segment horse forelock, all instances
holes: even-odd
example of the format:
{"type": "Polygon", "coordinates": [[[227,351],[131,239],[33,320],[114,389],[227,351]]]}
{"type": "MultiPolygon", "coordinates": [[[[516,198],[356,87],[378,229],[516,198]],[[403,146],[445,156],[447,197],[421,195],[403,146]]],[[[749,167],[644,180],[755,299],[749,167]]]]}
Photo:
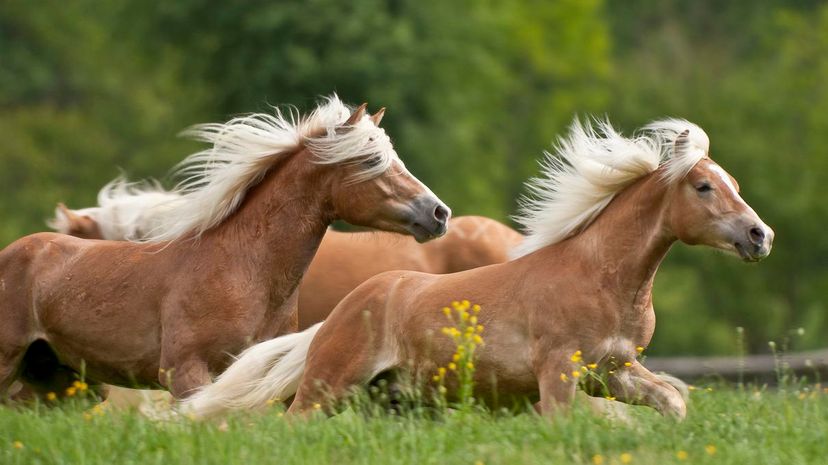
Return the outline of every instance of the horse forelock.
{"type": "Polygon", "coordinates": [[[635,181],[661,168],[662,179],[671,184],[683,178],[709,152],[709,137],[699,126],[682,119],[665,119],[650,123],[637,134],[629,138],[623,136],[612,127],[608,120],[589,120],[585,126],[576,118],[570,127],[568,135],[558,139],[554,152],[546,152],[541,162],[541,175],[528,181],[526,185],[528,193],[519,200],[519,212],[513,219],[525,229],[526,237],[511,253],[513,259],[561,241],[581,231],[591,224],[616,195],[635,181]],[[686,131],[683,139],[677,144],[677,139],[686,131]]]}
{"type": "MultiPolygon", "coordinates": [[[[283,111],[276,108],[274,114],[255,113],[234,118],[223,124],[218,123],[197,125],[185,130],[183,135],[212,145],[208,148],[191,155],[176,166],[174,174],[182,179],[173,190],[164,193],[174,200],[153,212],[151,228],[140,237],[130,237],[131,240],[150,242],[172,240],[187,236],[196,237],[219,224],[238,208],[248,191],[261,181],[270,168],[282,157],[306,148],[314,155],[313,162],[322,164],[357,163],[368,158],[376,158],[376,162],[362,166],[354,175],[355,180],[363,180],[377,176],[389,168],[398,158],[385,131],[375,125],[367,114],[350,127],[342,128],[352,112],[335,94],[324,99],[314,111],[302,118],[293,107],[283,111]]],[[[108,201],[145,194],[148,190],[137,192],[129,189],[120,188],[107,190],[108,201]]]]}

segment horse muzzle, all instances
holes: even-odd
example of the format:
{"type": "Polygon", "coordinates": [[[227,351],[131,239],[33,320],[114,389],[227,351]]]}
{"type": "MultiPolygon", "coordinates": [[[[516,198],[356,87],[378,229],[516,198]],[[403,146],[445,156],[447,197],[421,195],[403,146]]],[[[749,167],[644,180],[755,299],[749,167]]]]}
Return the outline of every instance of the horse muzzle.
{"type": "Polygon", "coordinates": [[[427,195],[418,198],[412,207],[410,220],[406,226],[407,231],[420,243],[426,242],[434,238],[440,237],[446,233],[449,220],[451,216],[451,210],[437,198],[431,195],[427,195]]]}
{"type": "Polygon", "coordinates": [[[769,227],[762,223],[757,223],[747,228],[743,236],[735,241],[733,245],[740,257],[744,260],[750,262],[756,262],[762,260],[770,254],[774,237],[774,231],[769,227]]]}

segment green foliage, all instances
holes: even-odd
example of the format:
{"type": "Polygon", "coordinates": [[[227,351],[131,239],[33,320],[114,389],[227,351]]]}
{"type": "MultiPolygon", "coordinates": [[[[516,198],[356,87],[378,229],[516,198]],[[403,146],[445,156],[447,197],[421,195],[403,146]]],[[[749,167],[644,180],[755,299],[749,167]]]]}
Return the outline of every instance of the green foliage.
{"type": "Polygon", "coordinates": [[[599,454],[605,464],[620,464],[622,454],[629,454],[633,464],[724,464],[767,463],[824,464],[825,457],[824,431],[828,428],[828,394],[779,394],[770,392],[708,391],[698,390],[693,392],[689,417],[681,424],[661,417],[647,407],[633,407],[629,424],[596,416],[582,403],[577,403],[571,414],[551,420],[525,413],[521,414],[475,412],[446,415],[437,420],[416,416],[362,415],[349,411],[330,419],[286,420],[278,406],[265,415],[244,415],[231,418],[224,424],[191,422],[186,420],[157,423],[134,413],[96,413],[83,403],[50,409],[24,410],[0,409],[0,462],[10,465],[93,464],[131,463],[142,464],[352,464],[500,464],[531,463],[592,464],[599,454]],[[685,463],[678,459],[681,450],[688,455],[685,463]]]}
{"type": "Polygon", "coordinates": [[[524,180],[536,172],[536,159],[575,114],[606,114],[627,131],[669,114],[695,120],[710,133],[714,157],[741,182],[745,198],[778,233],[774,254],[759,266],[746,266],[730,257],[680,246],[671,254],[657,280],[655,303],[660,320],[652,353],[733,353],[735,326],[744,326],[750,352],[766,351],[766,342],[800,326],[807,328],[800,347],[822,346],[828,323],[823,289],[828,285],[828,235],[822,234],[828,208],[822,197],[826,193],[828,105],[828,6],[818,1],[631,1],[567,0],[558,1],[312,0],[225,2],[182,0],[177,2],[12,0],[0,3],[0,173],[0,245],[41,229],[58,200],[77,207],[93,205],[96,191],[122,169],[131,177],[161,176],[196,146],[175,137],[178,131],[193,123],[223,120],[235,113],[268,110],[268,104],[289,103],[308,110],[318,96],[337,91],[346,101],[389,107],[384,124],[409,167],[459,214],[482,214],[505,220],[513,211],[524,180]]]}

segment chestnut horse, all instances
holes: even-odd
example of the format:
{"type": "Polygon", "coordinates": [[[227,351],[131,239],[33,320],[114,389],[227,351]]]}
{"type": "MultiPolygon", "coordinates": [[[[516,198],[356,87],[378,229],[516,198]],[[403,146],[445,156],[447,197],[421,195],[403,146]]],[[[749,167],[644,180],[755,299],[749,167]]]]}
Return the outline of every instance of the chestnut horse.
{"type": "MultiPolygon", "coordinates": [[[[382,272],[394,270],[407,270],[441,274],[467,270],[481,266],[507,261],[511,250],[523,240],[523,235],[496,220],[477,216],[451,218],[446,236],[419,245],[409,237],[380,231],[347,233],[328,229],[300,285],[298,318],[300,331],[324,320],[342,298],[364,281],[382,272]]],[[[56,208],[55,217],[47,223],[59,232],[85,238],[116,240],[141,239],[143,233],[152,230],[158,210],[164,211],[175,194],[164,191],[155,186],[129,186],[120,179],[103,187],[98,196],[99,206],[70,211],[62,203],[56,208]]]]}
{"type": "MultiPolygon", "coordinates": [[[[337,403],[357,387],[382,374],[406,373],[423,381],[450,362],[456,347],[454,340],[440,332],[447,322],[440,309],[453,299],[467,299],[480,305],[479,323],[485,327],[485,344],[475,352],[475,396],[485,402],[532,398],[541,412],[549,413],[571,402],[577,388],[570,373],[579,368],[575,357],[591,365],[602,384],[592,379],[581,386],[591,395],[610,395],[623,402],[648,405],[665,415],[683,418],[687,410],[680,392],[646,369],[637,359],[638,348],[648,346],[656,324],[651,289],[658,266],[674,242],[705,245],[735,254],[746,261],[758,261],[769,254],[774,233],[740,197],[735,180],[708,157],[709,138],[697,125],[679,119],[651,123],[641,135],[628,140],[603,122],[597,130],[575,122],[568,137],[559,141],[557,156],[546,156],[543,175],[529,184],[534,196],[525,200],[519,220],[529,231],[516,260],[448,275],[400,271],[387,272],[368,280],[341,301],[326,321],[301,332],[252,346],[213,383],[187,399],[181,407],[197,416],[208,416],[227,410],[261,408],[267,399],[286,399],[296,394],[288,413],[304,413],[315,407],[333,413],[337,403]]],[[[454,377],[446,378],[449,397],[457,390],[454,377]]]]}
{"type": "Polygon", "coordinates": [[[0,395],[16,378],[28,347],[38,340],[48,344],[62,363],[85,374],[93,381],[132,386],[165,386],[176,397],[185,396],[227,365],[230,357],[251,343],[296,330],[297,287],[329,224],[339,218],[354,224],[414,235],[421,242],[444,234],[450,211],[436,196],[405,169],[386,134],[378,125],[383,110],[372,116],[365,114],[365,104],[352,112],[333,95],[305,118],[253,114],[221,124],[197,126],[190,133],[213,146],[186,159],[178,171],[188,177],[176,190],[178,196],[141,243],[86,240],[53,233],[39,233],[19,239],[0,252],[0,372],[0,395]]]}

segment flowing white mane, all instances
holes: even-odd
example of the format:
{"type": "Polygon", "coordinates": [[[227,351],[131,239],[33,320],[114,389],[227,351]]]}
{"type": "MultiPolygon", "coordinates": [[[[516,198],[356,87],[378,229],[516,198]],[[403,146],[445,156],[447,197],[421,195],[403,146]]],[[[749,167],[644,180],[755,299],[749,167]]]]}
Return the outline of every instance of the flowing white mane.
{"type": "Polygon", "coordinates": [[[132,187],[120,181],[112,182],[98,198],[102,208],[105,201],[116,203],[132,197],[138,207],[145,200],[143,205],[151,207],[152,217],[147,230],[133,231],[123,237],[130,240],[152,242],[170,240],[191,235],[197,236],[220,223],[238,208],[248,190],[260,181],[279,156],[292,152],[301,146],[307,147],[314,156],[314,162],[322,164],[357,163],[370,158],[375,163],[365,164],[352,180],[356,182],[377,176],[389,168],[394,160],[399,160],[385,131],[374,124],[367,114],[347,130],[341,128],[353,112],[334,95],[322,102],[309,116],[301,117],[292,110],[286,115],[277,109],[274,115],[264,114],[253,114],[235,118],[226,123],[197,125],[184,132],[187,136],[213,145],[209,148],[189,156],[176,167],[176,175],[184,178],[175,188],[167,192],[157,187],[132,187]]]}
{"type": "Polygon", "coordinates": [[[560,241],[583,230],[591,223],[619,192],[639,178],[662,167],[665,182],[675,182],[683,178],[698,161],[707,156],[709,145],[708,135],[695,124],[679,119],[668,119],[654,122],[644,127],[642,132],[631,138],[625,138],[614,129],[608,121],[596,121],[585,126],[577,118],[571,126],[568,136],[557,141],[554,153],[546,152],[541,165],[542,175],[527,182],[528,194],[521,199],[519,214],[513,218],[525,229],[527,236],[512,252],[513,257],[519,257],[560,241]],[[689,131],[686,144],[676,146],[676,138],[685,131],[689,131]]]}

